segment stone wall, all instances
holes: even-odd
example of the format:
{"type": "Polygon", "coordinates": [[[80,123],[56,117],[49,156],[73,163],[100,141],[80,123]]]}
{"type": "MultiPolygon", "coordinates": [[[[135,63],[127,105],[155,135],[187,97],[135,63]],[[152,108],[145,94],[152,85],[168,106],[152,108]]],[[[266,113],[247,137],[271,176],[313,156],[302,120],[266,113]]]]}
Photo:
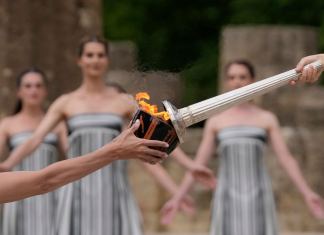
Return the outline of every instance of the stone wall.
{"type": "Polygon", "coordinates": [[[87,34],[97,34],[101,32],[101,0],[79,0],[75,1],[55,0],[32,0],[34,1],[20,0],[15,1],[7,0],[0,1],[0,74],[1,78],[0,83],[0,99],[1,115],[6,114],[12,109],[14,101],[12,90],[15,88],[15,76],[22,70],[31,66],[37,66],[43,69],[49,77],[50,83],[50,92],[49,96],[50,100],[65,92],[69,91],[77,86],[80,82],[79,70],[76,65],[76,52],[78,43],[81,37],[87,34]]]}

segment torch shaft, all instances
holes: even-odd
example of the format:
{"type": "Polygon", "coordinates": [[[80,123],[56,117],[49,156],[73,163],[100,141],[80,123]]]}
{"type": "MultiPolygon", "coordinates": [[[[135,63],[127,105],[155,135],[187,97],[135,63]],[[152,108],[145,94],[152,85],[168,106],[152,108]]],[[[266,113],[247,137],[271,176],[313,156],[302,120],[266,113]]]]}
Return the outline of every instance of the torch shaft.
{"type": "MultiPolygon", "coordinates": [[[[183,108],[179,110],[180,117],[181,115],[184,123],[186,127],[187,127],[206,119],[215,114],[235,105],[245,102],[255,97],[266,93],[277,88],[287,84],[293,80],[297,80],[301,73],[298,73],[293,69],[286,72],[270,77],[254,83],[231,91],[197,103],[183,108]]],[[[319,61],[309,64],[318,70],[322,68],[322,65],[319,61]]]]}

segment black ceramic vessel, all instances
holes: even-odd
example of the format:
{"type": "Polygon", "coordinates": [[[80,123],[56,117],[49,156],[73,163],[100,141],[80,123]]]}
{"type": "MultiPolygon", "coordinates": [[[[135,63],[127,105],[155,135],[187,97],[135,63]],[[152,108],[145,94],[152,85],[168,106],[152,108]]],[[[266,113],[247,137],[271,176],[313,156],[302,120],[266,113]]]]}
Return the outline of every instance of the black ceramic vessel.
{"type": "Polygon", "coordinates": [[[169,154],[170,153],[176,148],[179,143],[179,139],[178,138],[175,130],[171,123],[170,123],[152,115],[140,109],[135,113],[135,114],[132,120],[132,124],[133,123],[138,119],[140,121],[140,125],[139,129],[135,132],[135,135],[140,138],[163,141],[168,143],[169,145],[170,146],[166,149],[162,149],[165,151],[169,154]]]}

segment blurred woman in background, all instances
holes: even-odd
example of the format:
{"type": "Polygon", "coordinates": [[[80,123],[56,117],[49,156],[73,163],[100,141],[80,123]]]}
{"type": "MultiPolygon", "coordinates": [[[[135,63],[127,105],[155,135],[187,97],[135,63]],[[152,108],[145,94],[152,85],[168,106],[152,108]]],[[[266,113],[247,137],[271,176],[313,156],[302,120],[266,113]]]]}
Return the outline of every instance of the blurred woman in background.
{"type": "MultiPolygon", "coordinates": [[[[81,70],[83,79],[80,87],[73,92],[60,96],[51,106],[47,114],[31,138],[13,152],[10,156],[0,167],[10,169],[36,148],[50,131],[61,121],[65,121],[68,127],[69,135],[69,149],[68,154],[69,158],[87,154],[101,147],[112,140],[120,134],[126,120],[130,120],[137,108],[137,104],[131,96],[121,92],[110,86],[106,86],[103,78],[106,73],[109,64],[108,45],[106,41],[98,37],[88,37],[81,42],[78,53],[78,64],[81,70]]],[[[59,190],[57,217],[57,227],[56,232],[61,235],[80,235],[84,234],[101,235],[107,234],[116,235],[142,234],[141,222],[137,206],[128,183],[127,170],[127,161],[119,160],[89,175],[78,181],[64,187],[59,190]]],[[[177,187],[160,166],[153,168],[149,164],[144,164],[149,170],[169,192],[175,193],[177,187]]],[[[161,160],[160,152],[151,148],[151,157],[142,159],[147,162],[154,163],[161,160]]],[[[186,203],[182,203],[184,209],[189,208],[186,203]]]]}
{"type": "MultiPolygon", "coordinates": [[[[47,95],[47,83],[45,75],[40,69],[32,68],[21,73],[18,77],[16,82],[17,86],[17,94],[18,100],[13,115],[5,118],[0,125],[0,152],[4,152],[7,143],[11,152],[22,144],[30,137],[45,115],[44,103],[47,95]]],[[[54,192],[43,195],[33,197],[23,200],[5,204],[3,211],[3,220],[2,235],[33,235],[54,234],[54,220],[56,205],[56,196],[54,192]]],[[[37,149],[13,169],[15,171],[33,171],[41,169],[57,161],[60,153],[64,153],[67,147],[67,133],[64,125],[60,124],[50,133],[45,137],[37,149]]]]}
{"type": "MultiPolygon", "coordinates": [[[[208,119],[203,132],[203,138],[197,153],[196,162],[200,164],[206,164],[210,158],[214,149],[218,145],[218,154],[220,158],[217,188],[214,194],[214,199],[212,208],[211,235],[258,235],[262,234],[269,235],[278,235],[277,222],[271,184],[264,162],[264,148],[267,143],[271,145],[278,159],[280,164],[287,173],[303,197],[310,210],[316,217],[324,218],[323,203],[322,198],[313,192],[305,180],[296,161],[288,149],[280,132],[280,126],[276,117],[273,113],[260,108],[252,102],[246,102],[229,109],[208,119]]],[[[254,68],[250,63],[244,60],[237,60],[228,64],[225,68],[227,89],[232,90],[251,84],[255,79],[254,68]]],[[[177,210],[182,197],[186,195],[192,183],[192,177],[187,174],[176,196],[166,203],[163,209],[163,223],[169,223],[177,210]]]]}

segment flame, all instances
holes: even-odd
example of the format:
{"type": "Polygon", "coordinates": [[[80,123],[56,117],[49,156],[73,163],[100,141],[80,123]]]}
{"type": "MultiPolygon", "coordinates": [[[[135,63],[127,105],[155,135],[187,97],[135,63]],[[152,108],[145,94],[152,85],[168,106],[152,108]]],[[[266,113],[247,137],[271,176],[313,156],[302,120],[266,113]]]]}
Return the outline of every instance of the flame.
{"type": "Polygon", "coordinates": [[[168,121],[170,118],[169,113],[165,111],[159,112],[158,109],[157,105],[152,105],[146,102],[146,100],[150,100],[150,95],[146,92],[140,92],[136,94],[135,98],[138,103],[140,107],[140,108],[154,116],[158,117],[166,121],[168,121]]]}

